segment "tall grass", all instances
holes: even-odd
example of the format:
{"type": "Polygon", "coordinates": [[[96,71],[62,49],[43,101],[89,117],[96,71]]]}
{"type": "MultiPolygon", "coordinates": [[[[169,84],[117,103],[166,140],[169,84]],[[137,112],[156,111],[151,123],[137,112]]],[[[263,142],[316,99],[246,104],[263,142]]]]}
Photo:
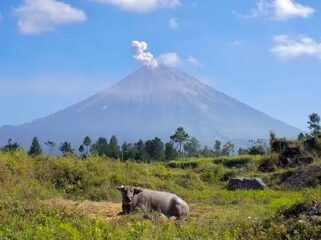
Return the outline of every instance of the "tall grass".
{"type": "Polygon", "coordinates": [[[321,188],[298,191],[282,191],[274,190],[273,174],[255,172],[259,162],[268,156],[253,157],[245,156],[241,158],[236,157],[213,159],[192,159],[183,162],[197,162],[191,167],[182,167],[182,161],[174,161],[175,166],[163,164],[147,164],[131,162],[121,162],[105,158],[93,157],[82,160],[70,156],[57,158],[44,156],[33,158],[22,151],[11,153],[0,153],[0,239],[175,239],[270,239],[273,235],[277,240],[281,238],[283,230],[272,224],[266,227],[265,221],[272,218],[276,211],[281,207],[287,207],[297,202],[321,199],[321,188]],[[122,184],[126,184],[173,192],[185,199],[191,207],[191,214],[188,220],[182,223],[178,222],[166,221],[158,217],[145,216],[141,211],[131,216],[119,217],[112,220],[104,219],[93,219],[85,212],[81,212],[75,207],[71,210],[49,206],[44,200],[60,197],[77,201],[81,201],[86,199],[94,201],[112,201],[120,204],[121,197],[116,187],[122,184]],[[232,192],[225,189],[226,182],[229,177],[238,175],[247,176],[257,176],[271,179],[271,189],[263,191],[240,191],[232,192]]]}

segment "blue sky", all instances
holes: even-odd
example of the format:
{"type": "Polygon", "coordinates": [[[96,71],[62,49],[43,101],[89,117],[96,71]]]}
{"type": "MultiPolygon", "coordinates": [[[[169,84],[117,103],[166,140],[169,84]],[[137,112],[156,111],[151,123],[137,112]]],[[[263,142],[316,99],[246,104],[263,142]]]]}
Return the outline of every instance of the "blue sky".
{"type": "Polygon", "coordinates": [[[321,80],[321,3],[313,0],[140,0],[1,0],[0,8],[0,125],[8,124],[12,125],[24,123],[64,108],[111,85],[136,69],[142,64],[133,59],[134,52],[131,44],[133,40],[144,41],[149,45],[145,52],[150,51],[158,62],[178,67],[215,88],[272,116],[299,128],[306,129],[307,115],[312,112],[321,113],[321,80]]]}

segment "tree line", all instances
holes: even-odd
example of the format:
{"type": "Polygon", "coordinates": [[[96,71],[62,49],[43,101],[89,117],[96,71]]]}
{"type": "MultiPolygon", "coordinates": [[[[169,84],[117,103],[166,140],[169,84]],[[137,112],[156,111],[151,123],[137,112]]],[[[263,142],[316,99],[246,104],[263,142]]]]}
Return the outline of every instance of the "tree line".
{"type": "MultiPolygon", "coordinates": [[[[84,159],[91,155],[103,156],[115,159],[119,159],[124,161],[131,160],[146,162],[161,161],[169,161],[184,157],[209,157],[228,156],[236,153],[234,144],[230,141],[223,144],[220,140],[215,140],[212,147],[205,146],[202,148],[198,140],[187,133],[183,127],[179,127],[170,137],[170,141],[164,143],[160,138],[156,137],[147,141],[140,140],[134,143],[125,142],[120,146],[116,136],[112,136],[109,140],[104,137],[100,137],[94,142],[88,135],[84,138],[82,143],[76,151],[70,142],[63,142],[58,145],[52,141],[44,142],[48,152],[52,156],[58,149],[62,155],[78,155],[84,159]]],[[[255,140],[250,140],[250,146],[245,148],[239,148],[236,154],[243,155],[247,154],[254,155],[262,155],[269,152],[269,144],[263,139],[257,139],[255,140]]],[[[311,133],[300,133],[297,140],[302,141],[314,137],[321,134],[320,117],[317,113],[309,114],[308,121],[308,127],[311,133]]],[[[29,155],[38,156],[44,153],[41,145],[37,137],[34,137],[28,152],[29,155]]],[[[9,139],[7,144],[0,149],[3,151],[14,151],[20,148],[19,144],[11,139],[9,139]]],[[[275,139],[275,135],[272,131],[270,134],[270,141],[275,139]]]]}

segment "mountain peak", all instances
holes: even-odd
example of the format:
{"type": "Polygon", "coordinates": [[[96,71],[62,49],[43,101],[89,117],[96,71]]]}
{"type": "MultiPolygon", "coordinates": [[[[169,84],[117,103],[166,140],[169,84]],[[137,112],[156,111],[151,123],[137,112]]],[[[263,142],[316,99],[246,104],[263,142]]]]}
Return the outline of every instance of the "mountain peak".
{"type": "Polygon", "coordinates": [[[199,139],[201,143],[211,145],[215,139],[227,140],[238,139],[248,140],[267,137],[270,129],[282,136],[292,137],[298,134],[298,130],[240,102],[235,99],[217,91],[194,78],[175,68],[160,65],[154,69],[144,65],[113,86],[89,98],[59,112],[33,122],[12,128],[0,128],[0,141],[5,141],[11,137],[23,143],[29,143],[33,136],[37,136],[44,141],[50,140],[58,142],[66,140],[75,143],[80,143],[85,135],[93,137],[116,135],[122,141],[134,141],[140,139],[149,139],[157,136],[166,141],[177,127],[182,126],[193,136],[199,139]]]}

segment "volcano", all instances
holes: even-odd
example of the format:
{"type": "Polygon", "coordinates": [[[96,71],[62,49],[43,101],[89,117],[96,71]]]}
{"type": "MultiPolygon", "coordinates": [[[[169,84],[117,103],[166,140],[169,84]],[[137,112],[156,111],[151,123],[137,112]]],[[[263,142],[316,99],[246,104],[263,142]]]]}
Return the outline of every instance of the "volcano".
{"type": "Polygon", "coordinates": [[[138,69],[113,86],[98,93],[74,105],[45,117],[17,126],[4,126],[0,128],[0,142],[4,144],[10,137],[25,146],[29,145],[35,135],[42,141],[50,140],[59,143],[63,141],[68,141],[74,144],[79,144],[86,135],[94,139],[100,136],[109,137],[114,134],[122,141],[136,141],[140,139],[149,139],[157,136],[164,140],[168,140],[170,135],[180,126],[184,127],[189,134],[197,138],[203,144],[212,145],[215,139],[226,140],[245,141],[258,138],[267,138],[269,131],[273,131],[278,135],[288,137],[298,136],[299,130],[267,115],[247,105],[212,88],[175,68],[167,67],[162,65],[155,68],[144,66],[138,69]]]}

